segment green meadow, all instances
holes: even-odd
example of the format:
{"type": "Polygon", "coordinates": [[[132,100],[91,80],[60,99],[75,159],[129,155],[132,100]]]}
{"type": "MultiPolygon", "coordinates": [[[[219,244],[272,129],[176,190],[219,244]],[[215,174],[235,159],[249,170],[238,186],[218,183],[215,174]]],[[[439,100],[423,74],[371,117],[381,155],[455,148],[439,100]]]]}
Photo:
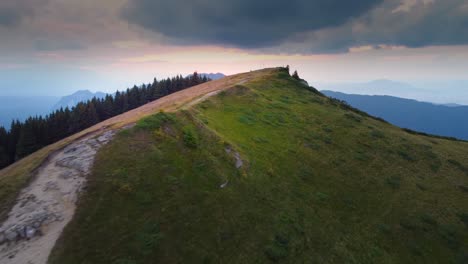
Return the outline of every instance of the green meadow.
{"type": "Polygon", "coordinates": [[[468,263],[468,143],[408,132],[352,108],[341,102],[330,99],[290,76],[285,69],[276,69],[226,90],[190,108],[173,113],[162,112],[139,121],[135,127],[120,132],[116,138],[98,153],[94,168],[73,220],[66,228],[50,258],[50,263],[109,263],[113,264],[174,263],[468,263]]]}

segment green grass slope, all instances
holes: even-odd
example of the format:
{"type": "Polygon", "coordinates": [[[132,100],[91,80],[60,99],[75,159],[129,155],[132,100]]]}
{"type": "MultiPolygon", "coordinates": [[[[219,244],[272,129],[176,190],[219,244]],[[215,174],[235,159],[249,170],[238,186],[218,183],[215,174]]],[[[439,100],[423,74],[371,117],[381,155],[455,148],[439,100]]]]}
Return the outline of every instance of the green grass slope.
{"type": "Polygon", "coordinates": [[[468,143],[412,134],[356,111],[323,96],[292,78],[283,69],[275,69],[249,81],[225,91],[187,110],[169,114],[163,113],[141,120],[135,128],[121,132],[116,139],[99,153],[87,190],[81,200],[74,220],[67,226],[50,259],[50,263],[110,263],[121,264],[152,263],[468,263],[468,143]],[[236,151],[240,154],[244,166],[236,169],[236,151]]]}

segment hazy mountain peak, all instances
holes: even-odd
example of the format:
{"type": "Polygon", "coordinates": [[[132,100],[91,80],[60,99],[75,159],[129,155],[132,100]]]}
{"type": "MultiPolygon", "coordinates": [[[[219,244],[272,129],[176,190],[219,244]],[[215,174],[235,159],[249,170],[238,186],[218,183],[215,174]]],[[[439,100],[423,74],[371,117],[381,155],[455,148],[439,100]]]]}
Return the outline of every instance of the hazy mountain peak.
{"type": "MultiPolygon", "coordinates": [[[[222,73],[218,72],[216,73],[197,73],[201,76],[205,76],[210,79],[212,80],[216,80],[226,77],[226,75],[222,73]]],[[[187,76],[192,76],[192,74],[191,74],[187,76]]]]}
{"type": "Polygon", "coordinates": [[[106,96],[106,93],[100,92],[98,92],[94,93],[88,90],[78,90],[72,94],[67,96],[62,97],[54,106],[53,109],[56,110],[54,109],[67,108],[65,107],[71,108],[77,105],[78,103],[83,102],[90,100],[95,97],[98,98],[102,98],[106,96]]]}

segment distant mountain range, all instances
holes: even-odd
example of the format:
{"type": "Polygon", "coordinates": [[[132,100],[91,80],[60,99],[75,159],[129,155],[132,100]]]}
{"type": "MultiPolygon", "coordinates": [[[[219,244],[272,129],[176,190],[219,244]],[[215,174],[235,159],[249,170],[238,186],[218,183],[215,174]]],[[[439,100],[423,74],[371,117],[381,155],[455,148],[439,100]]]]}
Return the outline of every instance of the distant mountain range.
{"type": "MultiPolygon", "coordinates": [[[[99,92],[94,93],[88,90],[80,90],[70,95],[61,97],[47,96],[0,96],[0,126],[9,129],[11,124],[12,120],[17,119],[22,121],[31,116],[41,115],[43,116],[61,108],[71,108],[75,106],[80,102],[84,102],[90,100],[95,97],[98,98],[104,98],[107,93],[99,92]]],[[[222,73],[198,73],[202,76],[215,80],[220,79],[226,76],[222,73]]]]}
{"type": "Polygon", "coordinates": [[[9,129],[12,121],[16,119],[22,121],[31,116],[41,115],[43,116],[48,114],[55,110],[68,107],[71,108],[80,102],[86,101],[91,99],[94,97],[101,98],[105,97],[106,93],[99,92],[93,93],[87,90],[82,90],[76,92],[71,95],[65,96],[61,98],[52,96],[0,96],[0,126],[9,129]]]}
{"type": "Polygon", "coordinates": [[[325,90],[321,92],[330,97],[345,101],[352,106],[370,114],[374,116],[380,117],[398,126],[418,131],[437,135],[453,137],[468,140],[468,124],[467,120],[468,112],[468,106],[460,106],[452,104],[446,105],[438,105],[414,100],[388,96],[376,96],[349,94],[325,90]]]}
{"type": "MultiPolygon", "coordinates": [[[[197,73],[201,76],[205,76],[210,79],[213,80],[217,80],[225,77],[227,76],[223,74],[224,73],[217,73],[197,73]]],[[[191,74],[187,76],[192,76],[192,74],[191,74]]]]}
{"type": "Polygon", "coordinates": [[[91,91],[87,90],[80,90],[70,95],[62,97],[53,107],[52,110],[56,110],[62,108],[67,108],[65,107],[71,108],[75,106],[80,102],[84,102],[90,100],[95,97],[100,99],[105,97],[107,93],[100,92],[92,93],[91,91]]]}
{"type": "Polygon", "coordinates": [[[382,79],[368,82],[356,83],[314,83],[313,85],[320,90],[327,90],[340,92],[349,94],[372,95],[386,95],[409,99],[413,99],[421,101],[437,103],[438,104],[451,104],[468,105],[468,81],[450,81],[428,82],[412,82],[411,84],[403,82],[382,79]]]}
{"type": "Polygon", "coordinates": [[[0,126],[9,129],[13,119],[17,119],[23,121],[27,118],[31,116],[48,114],[51,110],[51,106],[59,100],[59,97],[47,96],[0,96],[0,126]]]}

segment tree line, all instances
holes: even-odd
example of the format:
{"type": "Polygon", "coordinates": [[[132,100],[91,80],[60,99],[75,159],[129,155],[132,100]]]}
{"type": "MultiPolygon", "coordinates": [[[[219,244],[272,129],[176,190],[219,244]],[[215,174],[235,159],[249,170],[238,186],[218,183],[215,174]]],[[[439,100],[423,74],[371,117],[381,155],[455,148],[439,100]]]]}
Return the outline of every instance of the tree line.
{"type": "Polygon", "coordinates": [[[122,92],[117,91],[114,95],[106,95],[105,98],[94,98],[86,102],[81,102],[70,109],[68,107],[57,110],[46,116],[38,116],[30,117],[23,122],[14,119],[9,130],[0,126],[0,169],[5,167],[26,156],[46,146],[92,126],[100,122],[138,107],[172,93],[209,81],[208,77],[199,75],[195,73],[187,77],[178,76],[158,81],[156,77],[152,83],[135,86],[122,92]]]}

